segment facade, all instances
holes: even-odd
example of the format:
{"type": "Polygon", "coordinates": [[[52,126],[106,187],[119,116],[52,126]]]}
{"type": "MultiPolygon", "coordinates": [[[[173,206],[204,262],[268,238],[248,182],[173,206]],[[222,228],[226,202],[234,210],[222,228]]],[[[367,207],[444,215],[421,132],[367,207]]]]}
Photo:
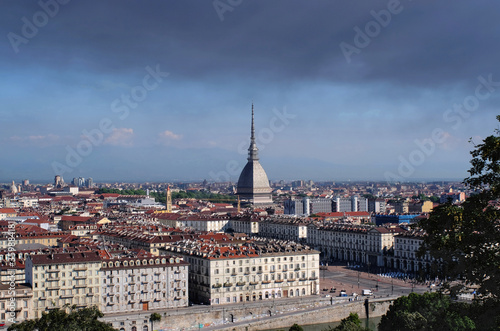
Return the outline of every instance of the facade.
{"type": "Polygon", "coordinates": [[[332,224],[319,226],[311,223],[308,228],[308,233],[307,244],[322,252],[322,259],[326,260],[341,261],[347,261],[357,263],[368,264],[374,267],[388,267],[390,263],[387,258],[387,252],[394,249],[394,237],[406,231],[399,227],[376,227],[364,225],[340,224],[332,224]]]}
{"type": "Polygon", "coordinates": [[[100,305],[102,313],[117,313],[146,311],[154,309],[162,309],[184,307],[188,305],[188,264],[182,258],[170,256],[155,256],[144,251],[138,252],[130,251],[122,255],[113,255],[102,259],[99,275],[101,287],[100,292],[100,305]]]}
{"type": "Polygon", "coordinates": [[[394,246],[394,257],[389,261],[391,267],[409,273],[429,273],[431,269],[431,265],[433,260],[428,253],[423,257],[418,257],[417,254],[423,241],[423,236],[426,234],[421,230],[412,230],[399,236],[395,237],[394,246]]]}
{"type": "Polygon", "coordinates": [[[312,214],[323,213],[328,213],[333,211],[333,204],[332,199],[322,198],[311,198],[305,197],[301,199],[290,199],[284,201],[284,214],[295,215],[301,215],[308,216],[312,214]]]}
{"type": "Polygon", "coordinates": [[[271,218],[264,220],[259,223],[259,236],[263,237],[276,239],[291,240],[297,242],[305,242],[307,238],[307,225],[312,222],[306,219],[286,218],[271,218]]]}
{"type": "Polygon", "coordinates": [[[231,226],[230,222],[231,222],[230,218],[226,216],[216,217],[209,216],[189,215],[175,215],[174,217],[164,218],[159,219],[159,222],[164,225],[172,228],[183,229],[190,228],[195,230],[202,231],[222,232],[228,230],[231,226]]]}
{"type": "Polygon", "coordinates": [[[409,205],[408,212],[411,213],[428,213],[432,212],[433,206],[434,205],[432,201],[422,201],[420,202],[414,203],[410,203],[409,205]]]}
{"type": "Polygon", "coordinates": [[[269,184],[269,181],[266,173],[259,162],[258,151],[255,140],[254,117],[253,104],[252,107],[251,141],[248,151],[249,151],[248,160],[240,175],[237,186],[237,194],[243,201],[252,205],[272,205],[272,190],[269,184]]]}
{"type": "Polygon", "coordinates": [[[7,284],[0,284],[0,320],[5,323],[10,324],[14,322],[21,321],[33,318],[33,302],[32,298],[33,294],[32,290],[29,286],[21,285],[15,285],[14,289],[7,284]]]}
{"type": "Polygon", "coordinates": [[[240,217],[231,219],[230,223],[230,227],[234,232],[239,233],[244,233],[250,235],[257,235],[259,232],[259,224],[260,220],[257,218],[252,217],[248,216],[242,216],[244,217],[240,217]]]}
{"type": "Polygon", "coordinates": [[[374,213],[385,213],[386,211],[386,203],[385,199],[368,199],[368,211],[374,213]]]}
{"type": "Polygon", "coordinates": [[[285,241],[258,239],[260,240],[246,242],[239,245],[224,245],[208,241],[187,241],[179,242],[168,249],[184,257],[191,265],[189,273],[190,285],[190,300],[213,305],[266,300],[283,297],[296,297],[319,294],[319,252],[301,244],[285,241]]]}
{"type": "Polygon", "coordinates": [[[351,198],[343,197],[337,197],[333,199],[333,203],[332,210],[334,212],[347,212],[364,211],[368,211],[368,199],[363,197],[353,196],[349,197],[351,198]]]}
{"type": "Polygon", "coordinates": [[[405,214],[409,213],[409,201],[401,201],[401,200],[396,202],[392,205],[394,205],[395,213],[400,214],[405,214]]]}
{"type": "Polygon", "coordinates": [[[41,317],[42,312],[57,308],[63,308],[65,304],[74,305],[78,307],[99,306],[100,298],[99,270],[101,266],[101,259],[100,252],[80,252],[76,253],[60,253],[44,255],[31,255],[27,257],[25,264],[26,265],[25,272],[26,283],[30,285],[33,291],[33,317],[37,318],[41,317]]]}

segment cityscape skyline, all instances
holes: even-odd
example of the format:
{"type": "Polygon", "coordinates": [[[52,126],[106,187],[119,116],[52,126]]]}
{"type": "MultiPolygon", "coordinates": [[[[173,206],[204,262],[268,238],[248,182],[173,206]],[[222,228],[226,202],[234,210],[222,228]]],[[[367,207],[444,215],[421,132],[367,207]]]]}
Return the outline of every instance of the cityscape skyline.
{"type": "Polygon", "coordinates": [[[492,1],[481,8],[463,0],[451,5],[393,1],[378,1],[366,3],[317,3],[308,6],[298,2],[241,2],[231,7],[218,7],[212,2],[192,6],[190,2],[151,2],[146,6],[134,0],[119,6],[111,2],[56,2],[52,7],[23,1],[5,3],[0,25],[3,33],[0,68],[4,74],[0,95],[2,99],[0,145],[6,165],[0,169],[0,181],[22,180],[49,181],[58,174],[69,180],[74,177],[92,177],[96,181],[236,181],[245,163],[249,138],[248,126],[251,103],[255,104],[256,138],[261,162],[270,180],[284,179],[397,181],[460,180],[467,176],[471,149],[494,130],[500,73],[495,65],[499,47],[492,43],[499,35],[495,13],[500,5],[492,1]]]}

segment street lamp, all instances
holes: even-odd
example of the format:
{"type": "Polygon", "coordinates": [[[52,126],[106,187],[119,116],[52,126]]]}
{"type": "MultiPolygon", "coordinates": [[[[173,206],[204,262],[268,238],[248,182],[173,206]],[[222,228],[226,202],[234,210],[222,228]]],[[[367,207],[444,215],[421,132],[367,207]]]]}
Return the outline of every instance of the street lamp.
{"type": "Polygon", "coordinates": [[[358,290],[359,290],[360,284],[360,272],[358,269],[358,281],[357,282],[358,286],[358,290]]]}
{"type": "Polygon", "coordinates": [[[393,295],[394,286],[393,283],[393,278],[391,278],[391,295],[393,295]]]}

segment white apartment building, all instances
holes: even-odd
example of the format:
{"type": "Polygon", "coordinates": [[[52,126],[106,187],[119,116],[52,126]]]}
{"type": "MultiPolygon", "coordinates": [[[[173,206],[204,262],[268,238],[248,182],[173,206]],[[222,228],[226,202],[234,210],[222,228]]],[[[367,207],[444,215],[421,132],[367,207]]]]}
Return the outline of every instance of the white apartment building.
{"type": "Polygon", "coordinates": [[[307,229],[309,224],[311,223],[311,220],[306,219],[288,218],[269,218],[259,223],[259,236],[269,238],[288,240],[291,240],[297,242],[301,242],[306,240],[308,235],[307,229]]]}
{"type": "Polygon", "coordinates": [[[288,241],[261,239],[257,239],[240,243],[225,244],[214,241],[182,241],[174,244],[168,249],[176,254],[182,255],[191,266],[189,273],[190,285],[190,300],[213,305],[264,300],[283,297],[296,297],[319,294],[319,252],[314,250],[307,246],[288,241]]]}
{"type": "Polygon", "coordinates": [[[33,318],[40,318],[42,312],[57,308],[62,308],[65,304],[74,305],[78,307],[85,307],[94,305],[99,306],[100,299],[99,272],[101,265],[101,259],[100,252],[59,253],[44,255],[31,255],[26,258],[25,278],[27,283],[33,288],[33,318]]]}
{"type": "Polygon", "coordinates": [[[211,216],[189,215],[177,215],[169,217],[159,217],[158,221],[162,224],[172,228],[183,229],[189,228],[200,231],[215,232],[222,232],[229,229],[231,220],[228,216],[215,217],[211,216]]]}
{"type": "Polygon", "coordinates": [[[255,235],[259,234],[259,228],[260,218],[253,217],[247,216],[242,216],[244,217],[236,218],[232,218],[230,221],[230,228],[234,230],[234,232],[239,233],[243,233],[251,235],[255,235]]]}
{"type": "Polygon", "coordinates": [[[144,311],[188,306],[188,263],[179,257],[169,256],[155,256],[144,251],[130,251],[125,254],[111,254],[102,260],[99,275],[101,287],[100,306],[104,314],[144,311]]]}
{"type": "Polygon", "coordinates": [[[365,225],[339,224],[318,225],[312,224],[308,226],[308,236],[307,240],[308,244],[319,250],[323,253],[323,258],[327,260],[339,260],[367,264],[378,267],[389,266],[390,262],[387,258],[386,252],[394,247],[394,239],[397,234],[406,232],[401,227],[376,227],[365,225]]]}
{"type": "Polygon", "coordinates": [[[422,244],[425,233],[423,230],[412,230],[395,237],[394,250],[394,257],[389,262],[392,267],[409,273],[420,272],[426,273],[430,272],[433,260],[429,254],[427,254],[421,258],[416,255],[422,244]]]}
{"type": "Polygon", "coordinates": [[[32,290],[29,286],[21,285],[17,285],[13,288],[8,284],[0,284],[0,320],[8,325],[12,324],[11,320],[17,321],[29,319],[33,319],[33,302],[32,298],[33,294],[32,290]]]}

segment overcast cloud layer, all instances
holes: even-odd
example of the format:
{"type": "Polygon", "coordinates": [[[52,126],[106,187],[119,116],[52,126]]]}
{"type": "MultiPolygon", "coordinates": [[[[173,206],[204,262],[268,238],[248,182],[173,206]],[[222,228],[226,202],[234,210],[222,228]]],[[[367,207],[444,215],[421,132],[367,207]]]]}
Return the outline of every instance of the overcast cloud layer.
{"type": "Polygon", "coordinates": [[[500,49],[499,2],[495,1],[258,1],[253,0],[179,1],[0,1],[0,71],[0,148],[1,152],[0,181],[28,179],[50,181],[55,174],[62,174],[67,181],[74,177],[92,177],[96,180],[236,180],[245,163],[249,137],[251,104],[254,103],[261,162],[271,179],[364,180],[460,179],[466,177],[472,147],[469,137],[477,144],[499,127],[495,119],[500,93],[500,49]]]}

